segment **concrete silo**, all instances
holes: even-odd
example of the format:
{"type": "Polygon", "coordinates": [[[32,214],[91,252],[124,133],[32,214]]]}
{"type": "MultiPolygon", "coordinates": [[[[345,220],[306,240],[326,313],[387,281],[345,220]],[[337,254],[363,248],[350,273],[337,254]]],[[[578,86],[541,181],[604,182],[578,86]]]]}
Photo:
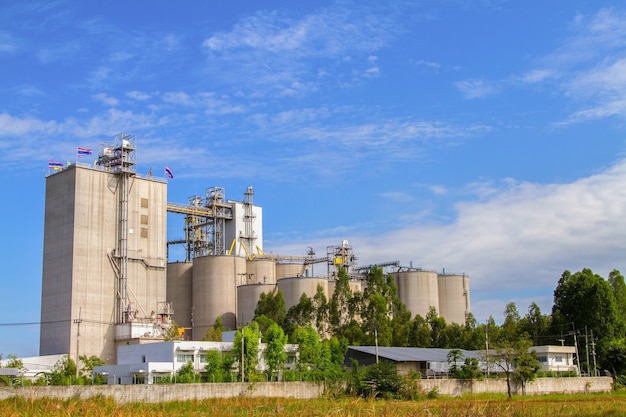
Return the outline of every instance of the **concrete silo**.
{"type": "Polygon", "coordinates": [[[261,259],[254,259],[252,260],[248,260],[246,264],[246,281],[241,283],[245,285],[250,284],[276,284],[276,264],[273,260],[261,259]]]}
{"type": "Polygon", "coordinates": [[[173,310],[173,319],[179,327],[188,328],[192,328],[192,286],[193,266],[193,262],[173,262],[167,264],[167,286],[166,291],[167,297],[167,301],[171,302],[173,310]]]}
{"type": "Polygon", "coordinates": [[[282,293],[285,300],[285,305],[287,310],[291,307],[298,304],[303,293],[312,298],[316,294],[318,286],[322,286],[325,295],[328,299],[328,280],[325,278],[303,277],[287,277],[277,281],[278,288],[282,293]]]}
{"type": "Polygon", "coordinates": [[[237,297],[238,305],[237,320],[240,325],[244,325],[249,323],[254,319],[256,307],[262,293],[274,293],[276,289],[276,284],[252,284],[248,285],[237,286],[237,297]]]}
{"type": "Polygon", "coordinates": [[[279,280],[290,277],[307,276],[308,268],[302,263],[276,263],[276,279],[279,280]]]}
{"type": "Polygon", "coordinates": [[[236,291],[236,284],[240,277],[246,273],[246,259],[239,257],[222,255],[218,256],[211,255],[193,258],[193,292],[192,296],[193,304],[193,340],[200,340],[214,323],[217,317],[221,318],[225,330],[235,330],[237,325],[236,314],[237,310],[236,291]]]}
{"type": "Polygon", "coordinates": [[[431,306],[435,308],[439,314],[440,310],[439,291],[438,281],[436,272],[420,270],[411,270],[409,271],[403,271],[394,273],[394,280],[398,290],[398,295],[400,299],[406,306],[413,316],[417,314],[425,318],[431,306]]]}
{"type": "Polygon", "coordinates": [[[470,312],[469,277],[465,275],[445,274],[438,275],[439,308],[439,315],[445,318],[448,323],[453,323],[464,324],[467,316],[470,312]]]}

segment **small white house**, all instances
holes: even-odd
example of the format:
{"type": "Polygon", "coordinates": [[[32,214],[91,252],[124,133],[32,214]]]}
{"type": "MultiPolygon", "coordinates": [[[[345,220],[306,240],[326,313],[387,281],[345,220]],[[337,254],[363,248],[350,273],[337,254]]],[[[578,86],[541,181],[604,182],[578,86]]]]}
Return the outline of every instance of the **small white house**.
{"type": "MultiPolygon", "coordinates": [[[[207,352],[212,351],[218,351],[224,354],[231,354],[234,342],[192,341],[169,341],[144,344],[124,345],[118,346],[117,359],[117,365],[98,366],[94,368],[94,373],[105,376],[108,384],[152,384],[160,378],[175,376],[181,367],[191,362],[196,373],[203,373],[207,364],[207,352]]],[[[285,345],[287,356],[285,368],[289,369],[294,367],[297,354],[297,345],[285,345]]],[[[262,355],[266,345],[260,342],[258,354],[258,370],[267,369],[262,355]]],[[[238,363],[236,357],[234,362],[238,363]]]]}
{"type": "Polygon", "coordinates": [[[535,351],[541,365],[543,371],[552,371],[557,373],[574,371],[578,372],[577,366],[575,362],[576,354],[576,348],[572,346],[545,345],[543,346],[534,346],[530,348],[531,351],[535,351]]]}

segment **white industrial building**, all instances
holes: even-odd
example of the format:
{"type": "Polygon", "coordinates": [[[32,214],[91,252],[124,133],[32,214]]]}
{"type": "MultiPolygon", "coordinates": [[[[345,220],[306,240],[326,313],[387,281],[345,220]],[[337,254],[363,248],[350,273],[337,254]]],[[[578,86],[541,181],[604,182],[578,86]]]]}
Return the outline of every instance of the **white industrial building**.
{"type": "Polygon", "coordinates": [[[545,346],[533,346],[530,350],[535,351],[541,365],[543,371],[547,371],[559,373],[576,371],[574,372],[579,372],[575,359],[577,354],[575,346],[543,345],[545,346]]]}
{"type": "MultiPolygon", "coordinates": [[[[189,341],[170,341],[135,345],[119,345],[116,365],[99,366],[94,368],[94,373],[104,376],[108,384],[153,384],[161,378],[174,378],[182,366],[191,363],[195,372],[203,376],[206,372],[205,368],[208,363],[206,354],[210,351],[218,351],[224,355],[232,355],[233,347],[233,342],[189,341]]],[[[287,358],[284,369],[294,369],[297,358],[297,345],[287,344],[285,348],[287,358]]],[[[257,370],[262,371],[267,369],[263,355],[266,345],[260,342],[257,357],[258,363],[257,370]]],[[[232,371],[237,372],[237,360],[232,371]]]]}
{"type": "MultiPolygon", "coordinates": [[[[298,303],[303,292],[312,298],[320,285],[329,300],[332,296],[338,267],[346,267],[350,271],[352,291],[360,291],[367,268],[358,268],[348,241],[327,248],[327,253],[317,258],[312,250],[305,256],[266,255],[263,249],[262,208],[254,204],[252,187],[247,187],[241,201],[228,200],[222,187],[207,188],[205,195],[190,197],[186,203],[167,202],[167,180],[137,174],[135,161],[136,147],[134,135],[119,134],[113,143],[100,145],[94,164],[73,164],[48,173],[46,184],[40,351],[40,355],[67,354],[76,361],[80,355],[101,357],[108,364],[116,364],[117,346],[151,343],[163,340],[172,320],[185,330],[185,340],[201,340],[219,317],[227,331],[252,321],[259,294],[281,290],[288,308],[298,303]],[[176,240],[167,240],[167,212],[183,216],[183,236],[176,240]],[[184,245],[185,260],[173,262],[167,258],[170,245],[184,245]],[[318,263],[326,264],[317,275],[313,277],[313,266],[318,263]]],[[[412,313],[424,316],[432,305],[447,322],[463,323],[470,310],[469,279],[465,274],[443,274],[411,268],[401,268],[396,262],[386,264],[396,268],[393,273],[400,298],[412,313]]]]}

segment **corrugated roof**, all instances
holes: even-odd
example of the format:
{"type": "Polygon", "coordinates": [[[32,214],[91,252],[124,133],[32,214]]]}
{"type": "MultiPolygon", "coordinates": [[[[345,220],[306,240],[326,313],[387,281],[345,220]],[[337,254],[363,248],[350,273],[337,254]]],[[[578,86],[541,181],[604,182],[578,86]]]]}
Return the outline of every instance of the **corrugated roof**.
{"type": "MultiPolygon", "coordinates": [[[[378,347],[378,357],[397,362],[447,362],[447,356],[452,349],[432,348],[402,347],[378,347]]],[[[372,355],[376,355],[376,346],[349,346],[349,349],[355,351],[372,355]]],[[[484,351],[471,351],[459,349],[462,353],[464,358],[475,358],[479,359],[484,356],[484,351]]]]}

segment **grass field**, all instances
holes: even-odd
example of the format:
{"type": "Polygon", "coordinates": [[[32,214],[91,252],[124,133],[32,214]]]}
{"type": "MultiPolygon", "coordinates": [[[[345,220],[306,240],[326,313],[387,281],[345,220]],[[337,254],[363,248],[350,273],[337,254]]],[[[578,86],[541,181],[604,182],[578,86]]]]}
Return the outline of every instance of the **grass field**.
{"type": "Polygon", "coordinates": [[[504,396],[495,395],[457,398],[441,398],[418,401],[393,401],[371,400],[353,398],[302,400],[275,398],[239,398],[148,404],[141,403],[127,404],[117,404],[109,398],[98,398],[87,400],[75,399],[64,401],[50,399],[33,401],[17,397],[0,401],[0,416],[6,417],[39,416],[82,416],[89,417],[112,416],[118,417],[213,416],[373,416],[439,416],[443,417],[462,416],[491,416],[495,417],[520,416],[575,416],[579,417],[592,416],[626,416],[626,394],[568,395],[531,397],[516,397],[510,401],[504,396]]]}

